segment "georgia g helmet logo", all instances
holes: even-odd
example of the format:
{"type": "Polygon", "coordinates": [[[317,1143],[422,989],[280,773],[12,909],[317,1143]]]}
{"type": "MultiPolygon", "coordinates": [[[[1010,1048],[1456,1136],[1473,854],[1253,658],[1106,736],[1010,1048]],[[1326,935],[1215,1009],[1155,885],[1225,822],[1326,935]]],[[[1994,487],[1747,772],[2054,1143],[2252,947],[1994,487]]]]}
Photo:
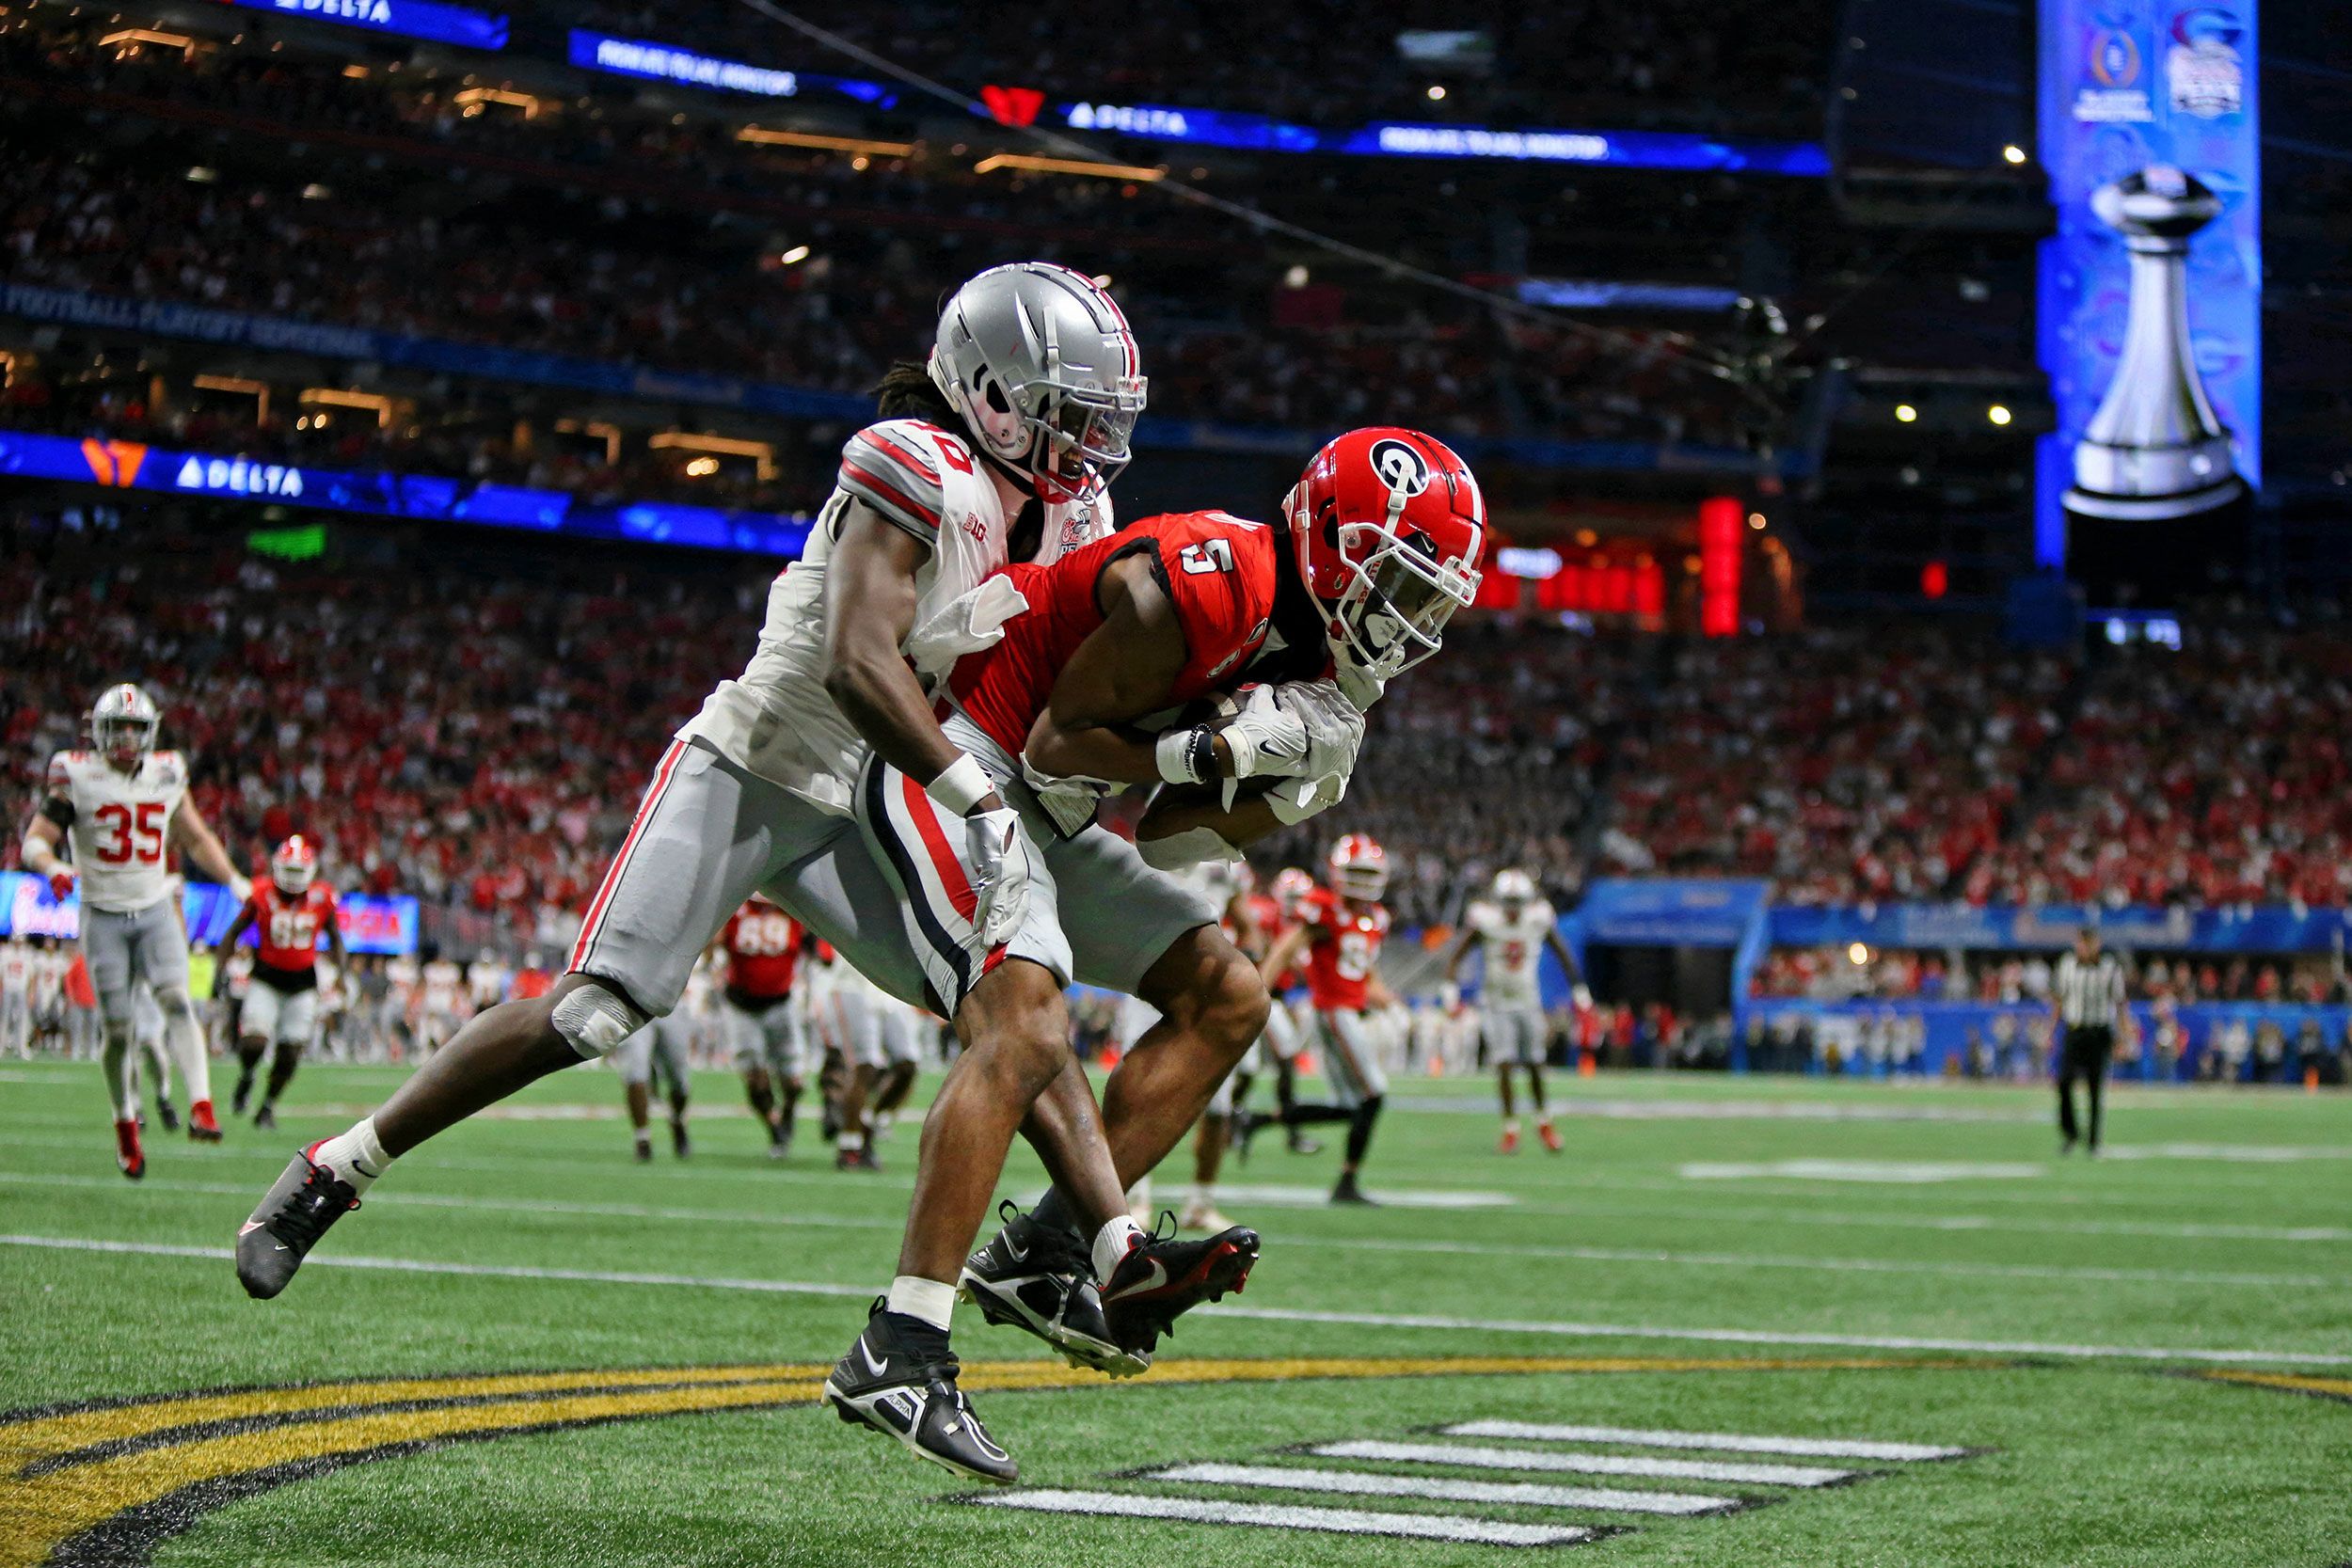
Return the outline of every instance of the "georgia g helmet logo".
{"type": "Polygon", "coordinates": [[[1368,456],[1382,484],[1392,493],[1407,498],[1421,494],[1429,483],[1430,472],[1427,460],[1414,446],[1399,439],[1384,438],[1371,446],[1368,456]]]}

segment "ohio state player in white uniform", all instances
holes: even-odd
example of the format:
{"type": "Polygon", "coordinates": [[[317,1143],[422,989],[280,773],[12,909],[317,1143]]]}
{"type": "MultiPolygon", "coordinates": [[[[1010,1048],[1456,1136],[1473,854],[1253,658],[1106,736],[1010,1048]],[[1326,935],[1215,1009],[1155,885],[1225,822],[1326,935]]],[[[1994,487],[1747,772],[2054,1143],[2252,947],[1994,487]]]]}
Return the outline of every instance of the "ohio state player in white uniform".
{"type": "Polygon", "coordinates": [[[1457,987],[1460,970],[1472,950],[1484,954],[1484,972],[1479,1003],[1480,1029],[1488,1058],[1498,1070],[1502,1119],[1502,1152],[1515,1152],[1520,1139],[1511,1075],[1515,1065],[1525,1069],[1542,1143],[1555,1154],[1564,1148],[1547,1107],[1541,1071],[1549,1030],[1539,989],[1539,967],[1547,945],[1552,950],[1572,984],[1577,981],[1577,967],[1557,928],[1556,912],[1525,871],[1506,867],[1494,877],[1489,898],[1472,904],[1466,914],[1467,933],[1448,962],[1447,986],[1457,987]]]}
{"type": "Polygon", "coordinates": [[[0,1054],[13,1054],[20,1057],[29,1057],[32,1024],[32,995],[35,967],[33,951],[24,941],[13,939],[0,943],[0,1054]]]}
{"type": "Polygon", "coordinates": [[[145,1173],[131,1067],[135,988],[142,980],[152,990],[190,1097],[189,1132],[198,1141],[218,1141],[203,1038],[188,993],[188,943],[166,857],[174,847],[244,902],[251,888],[187,799],[188,770],[180,752],[153,750],[161,715],[144,690],[126,683],[101,695],[88,717],[93,750],[56,752],[49,767],[44,804],[26,831],[22,860],[29,870],[46,877],[59,900],[80,885],[82,946],[97,998],[103,1035],[102,1060],[116,1127],[119,1168],[135,1180],[145,1173]],[[71,844],[71,866],[56,853],[60,841],[71,844]]]}

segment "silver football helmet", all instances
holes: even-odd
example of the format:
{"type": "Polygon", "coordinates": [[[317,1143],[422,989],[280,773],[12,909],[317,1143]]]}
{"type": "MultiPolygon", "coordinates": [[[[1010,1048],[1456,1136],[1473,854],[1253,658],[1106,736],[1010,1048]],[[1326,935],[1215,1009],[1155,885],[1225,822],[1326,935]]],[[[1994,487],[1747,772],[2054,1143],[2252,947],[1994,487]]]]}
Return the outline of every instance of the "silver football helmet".
{"type": "Polygon", "coordinates": [[[1531,902],[1536,897],[1536,890],[1533,879],[1525,871],[1516,868],[1505,868],[1496,874],[1492,882],[1492,895],[1497,901],[1506,904],[1522,904],[1531,902]]]}
{"type": "Polygon", "coordinates": [[[117,766],[132,767],[153,749],[160,726],[160,713],[155,704],[139,687],[126,683],[109,688],[94,704],[87,720],[93,747],[117,766]]]}
{"type": "Polygon", "coordinates": [[[1036,495],[1049,502],[1080,503],[1097,495],[1130,459],[1130,439],[1148,390],[1135,338],[1117,304],[1086,276],[1052,262],[1015,262],[988,269],[961,285],[942,314],[927,371],[989,457],[1031,478],[1036,495]]]}

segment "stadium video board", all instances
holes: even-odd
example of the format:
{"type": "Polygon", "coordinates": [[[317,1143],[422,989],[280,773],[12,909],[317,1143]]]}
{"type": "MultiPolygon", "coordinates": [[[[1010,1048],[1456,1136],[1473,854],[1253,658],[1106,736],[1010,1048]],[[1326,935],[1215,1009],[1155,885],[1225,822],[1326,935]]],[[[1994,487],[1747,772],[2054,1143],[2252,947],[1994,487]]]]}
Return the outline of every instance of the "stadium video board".
{"type": "MultiPolygon", "coordinates": [[[[339,925],[350,952],[396,956],[414,953],[419,942],[420,906],[415,896],[349,893],[338,895],[339,925]]],[[[60,902],[53,898],[44,878],[23,872],[0,872],[0,938],[38,936],[70,941],[79,935],[79,895],[60,902]]],[[[239,907],[229,889],[213,883],[188,882],[183,890],[183,910],[191,942],[216,944],[231,924],[239,907]]],[[[255,937],[249,932],[245,943],[251,946],[255,937]]]]}
{"type": "Polygon", "coordinates": [[[2057,411],[2057,428],[2037,448],[2036,548],[2044,565],[2065,562],[2069,506],[2095,516],[2155,520],[2196,515],[2261,482],[2261,191],[2256,9],[2253,0],[2217,5],[2168,0],[2045,0],[2040,10],[2039,137],[2058,229],[2040,252],[2039,348],[2057,411]]]}

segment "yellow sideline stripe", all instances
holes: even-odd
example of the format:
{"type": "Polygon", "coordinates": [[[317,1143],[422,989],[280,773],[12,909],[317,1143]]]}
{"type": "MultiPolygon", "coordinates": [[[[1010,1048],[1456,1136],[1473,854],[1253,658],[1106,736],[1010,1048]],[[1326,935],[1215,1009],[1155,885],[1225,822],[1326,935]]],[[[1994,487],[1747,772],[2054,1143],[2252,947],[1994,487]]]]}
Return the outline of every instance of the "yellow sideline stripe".
{"type": "Polygon", "coordinates": [[[2258,1386],[2344,1400],[2352,1401],[2352,1379],[2301,1374],[2253,1371],[2216,1370],[2197,1373],[2204,1380],[2258,1386]]]}
{"type": "MultiPolygon", "coordinates": [[[[308,1460],[354,1455],[393,1445],[593,1422],[814,1402],[827,1368],[814,1363],[356,1381],[182,1396],[0,1424],[0,1568],[36,1568],[60,1542],[189,1486],[308,1460]],[[103,1443],[159,1436],[160,1444],[24,1477],[24,1466],[103,1443]],[[210,1421],[280,1418],[259,1429],[215,1434],[193,1429],[174,1442],[173,1432],[210,1421]]],[[[1936,1358],[1823,1358],[1438,1356],[1200,1359],[1162,1367],[1138,1387],[1307,1380],[1561,1373],[1723,1372],[1982,1367],[1982,1363],[1936,1358]]],[[[1099,1374],[1041,1361],[1011,1361],[969,1365],[960,1381],[971,1391],[1037,1391],[1106,1387],[1099,1374]]]]}

